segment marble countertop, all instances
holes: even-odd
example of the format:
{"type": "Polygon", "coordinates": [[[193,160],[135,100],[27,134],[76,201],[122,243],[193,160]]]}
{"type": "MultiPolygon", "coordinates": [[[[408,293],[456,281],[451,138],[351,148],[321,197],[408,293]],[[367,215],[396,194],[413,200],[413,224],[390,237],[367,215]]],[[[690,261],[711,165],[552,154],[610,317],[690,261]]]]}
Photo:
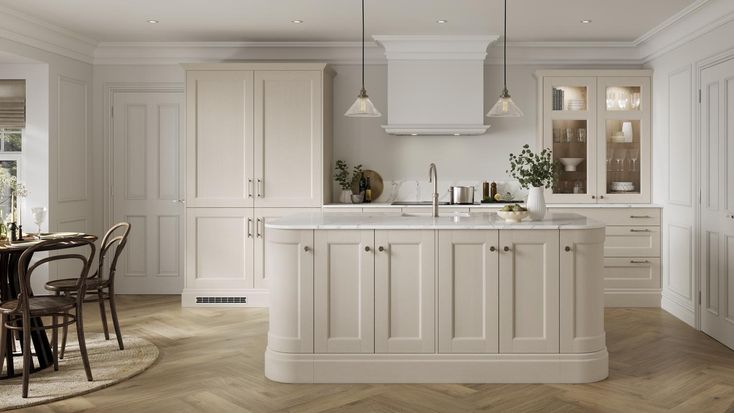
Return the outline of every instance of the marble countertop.
{"type": "Polygon", "coordinates": [[[605,228],[605,224],[578,214],[568,213],[548,213],[543,221],[531,221],[525,220],[518,223],[507,223],[494,212],[459,213],[445,212],[437,218],[421,213],[397,215],[393,216],[361,214],[318,212],[291,215],[266,222],[265,227],[275,229],[404,229],[408,230],[425,229],[519,229],[527,230],[538,229],[598,229],[605,228]]]}
{"type": "MultiPolygon", "coordinates": [[[[662,206],[655,204],[546,204],[550,208],[662,208],[662,206]]],[[[345,204],[335,203],[333,204],[326,204],[322,206],[326,209],[331,208],[362,208],[366,209],[373,208],[425,208],[430,209],[431,205],[393,205],[389,203],[377,203],[345,204]]],[[[485,204],[444,205],[439,205],[439,208],[470,208],[475,209],[480,208],[499,209],[508,203],[487,203],[485,204]]],[[[519,203],[524,205],[524,202],[519,203]]]]}

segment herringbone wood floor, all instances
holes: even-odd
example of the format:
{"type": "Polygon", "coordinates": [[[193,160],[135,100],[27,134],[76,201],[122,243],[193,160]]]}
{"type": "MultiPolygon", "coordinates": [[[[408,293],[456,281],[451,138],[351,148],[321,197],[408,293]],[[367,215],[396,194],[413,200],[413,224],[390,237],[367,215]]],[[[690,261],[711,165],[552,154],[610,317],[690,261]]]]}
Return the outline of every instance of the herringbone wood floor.
{"type": "MultiPolygon", "coordinates": [[[[270,382],[262,376],[268,314],[266,309],[183,309],[177,296],[122,296],[120,300],[123,333],[142,335],[156,343],[161,350],[161,357],[154,367],[133,379],[91,394],[24,410],[30,412],[245,412],[456,412],[492,411],[497,412],[715,412],[734,411],[734,352],[701,333],[696,331],[659,309],[609,309],[606,313],[607,344],[610,352],[611,376],[603,382],[585,385],[292,385],[270,382]]],[[[100,330],[95,307],[88,306],[88,331],[100,330]]]]}

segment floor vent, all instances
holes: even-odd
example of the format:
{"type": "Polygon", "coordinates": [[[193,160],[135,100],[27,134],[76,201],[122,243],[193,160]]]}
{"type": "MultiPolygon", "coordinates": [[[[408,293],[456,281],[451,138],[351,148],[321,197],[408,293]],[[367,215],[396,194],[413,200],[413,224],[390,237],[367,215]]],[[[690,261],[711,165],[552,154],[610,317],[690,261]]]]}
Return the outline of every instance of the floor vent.
{"type": "Polygon", "coordinates": [[[196,296],[196,304],[247,304],[247,296],[222,297],[224,296],[212,296],[206,297],[196,296]]]}

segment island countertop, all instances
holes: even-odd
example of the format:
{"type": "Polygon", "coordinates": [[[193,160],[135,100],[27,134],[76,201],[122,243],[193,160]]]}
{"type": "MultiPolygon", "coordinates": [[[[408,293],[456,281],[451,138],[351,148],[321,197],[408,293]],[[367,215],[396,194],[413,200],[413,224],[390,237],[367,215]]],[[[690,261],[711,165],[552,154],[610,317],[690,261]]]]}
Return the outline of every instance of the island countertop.
{"type": "Polygon", "coordinates": [[[385,215],[373,215],[356,213],[340,214],[325,212],[313,212],[296,214],[265,222],[265,227],[273,229],[403,229],[409,230],[422,229],[431,229],[435,230],[446,229],[517,229],[522,230],[545,229],[596,229],[605,228],[605,224],[576,213],[548,213],[542,221],[531,221],[527,219],[517,223],[511,223],[506,221],[493,212],[453,213],[443,211],[437,219],[426,213],[407,213],[395,216],[385,215]]]}

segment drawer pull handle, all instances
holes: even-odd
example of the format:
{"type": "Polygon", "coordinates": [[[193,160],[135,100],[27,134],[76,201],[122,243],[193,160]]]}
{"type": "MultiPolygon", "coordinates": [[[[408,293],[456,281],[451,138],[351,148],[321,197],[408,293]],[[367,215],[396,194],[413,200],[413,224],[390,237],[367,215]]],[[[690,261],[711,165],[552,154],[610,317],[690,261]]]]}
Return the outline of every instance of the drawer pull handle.
{"type": "Polygon", "coordinates": [[[253,234],[252,233],[252,225],[253,221],[252,218],[248,218],[247,221],[247,234],[248,238],[252,238],[253,234]]]}
{"type": "Polygon", "coordinates": [[[651,262],[648,260],[630,260],[630,263],[635,264],[648,264],[651,262]]]}
{"type": "Polygon", "coordinates": [[[506,252],[507,252],[511,251],[510,247],[506,246],[502,249],[506,252]]]}
{"type": "Polygon", "coordinates": [[[646,215],[631,215],[630,218],[633,219],[650,219],[654,217],[647,215],[646,215]]]}
{"type": "Polygon", "coordinates": [[[571,251],[571,247],[569,246],[565,246],[564,250],[567,252],[570,252],[571,251]]]}
{"type": "Polygon", "coordinates": [[[497,250],[495,246],[490,246],[489,250],[491,251],[489,252],[495,252],[497,250]]]}
{"type": "Polygon", "coordinates": [[[370,252],[371,250],[370,246],[365,246],[364,250],[367,252],[370,252]]]}
{"type": "Polygon", "coordinates": [[[651,232],[653,232],[649,229],[630,229],[630,232],[646,233],[651,232]]]}

